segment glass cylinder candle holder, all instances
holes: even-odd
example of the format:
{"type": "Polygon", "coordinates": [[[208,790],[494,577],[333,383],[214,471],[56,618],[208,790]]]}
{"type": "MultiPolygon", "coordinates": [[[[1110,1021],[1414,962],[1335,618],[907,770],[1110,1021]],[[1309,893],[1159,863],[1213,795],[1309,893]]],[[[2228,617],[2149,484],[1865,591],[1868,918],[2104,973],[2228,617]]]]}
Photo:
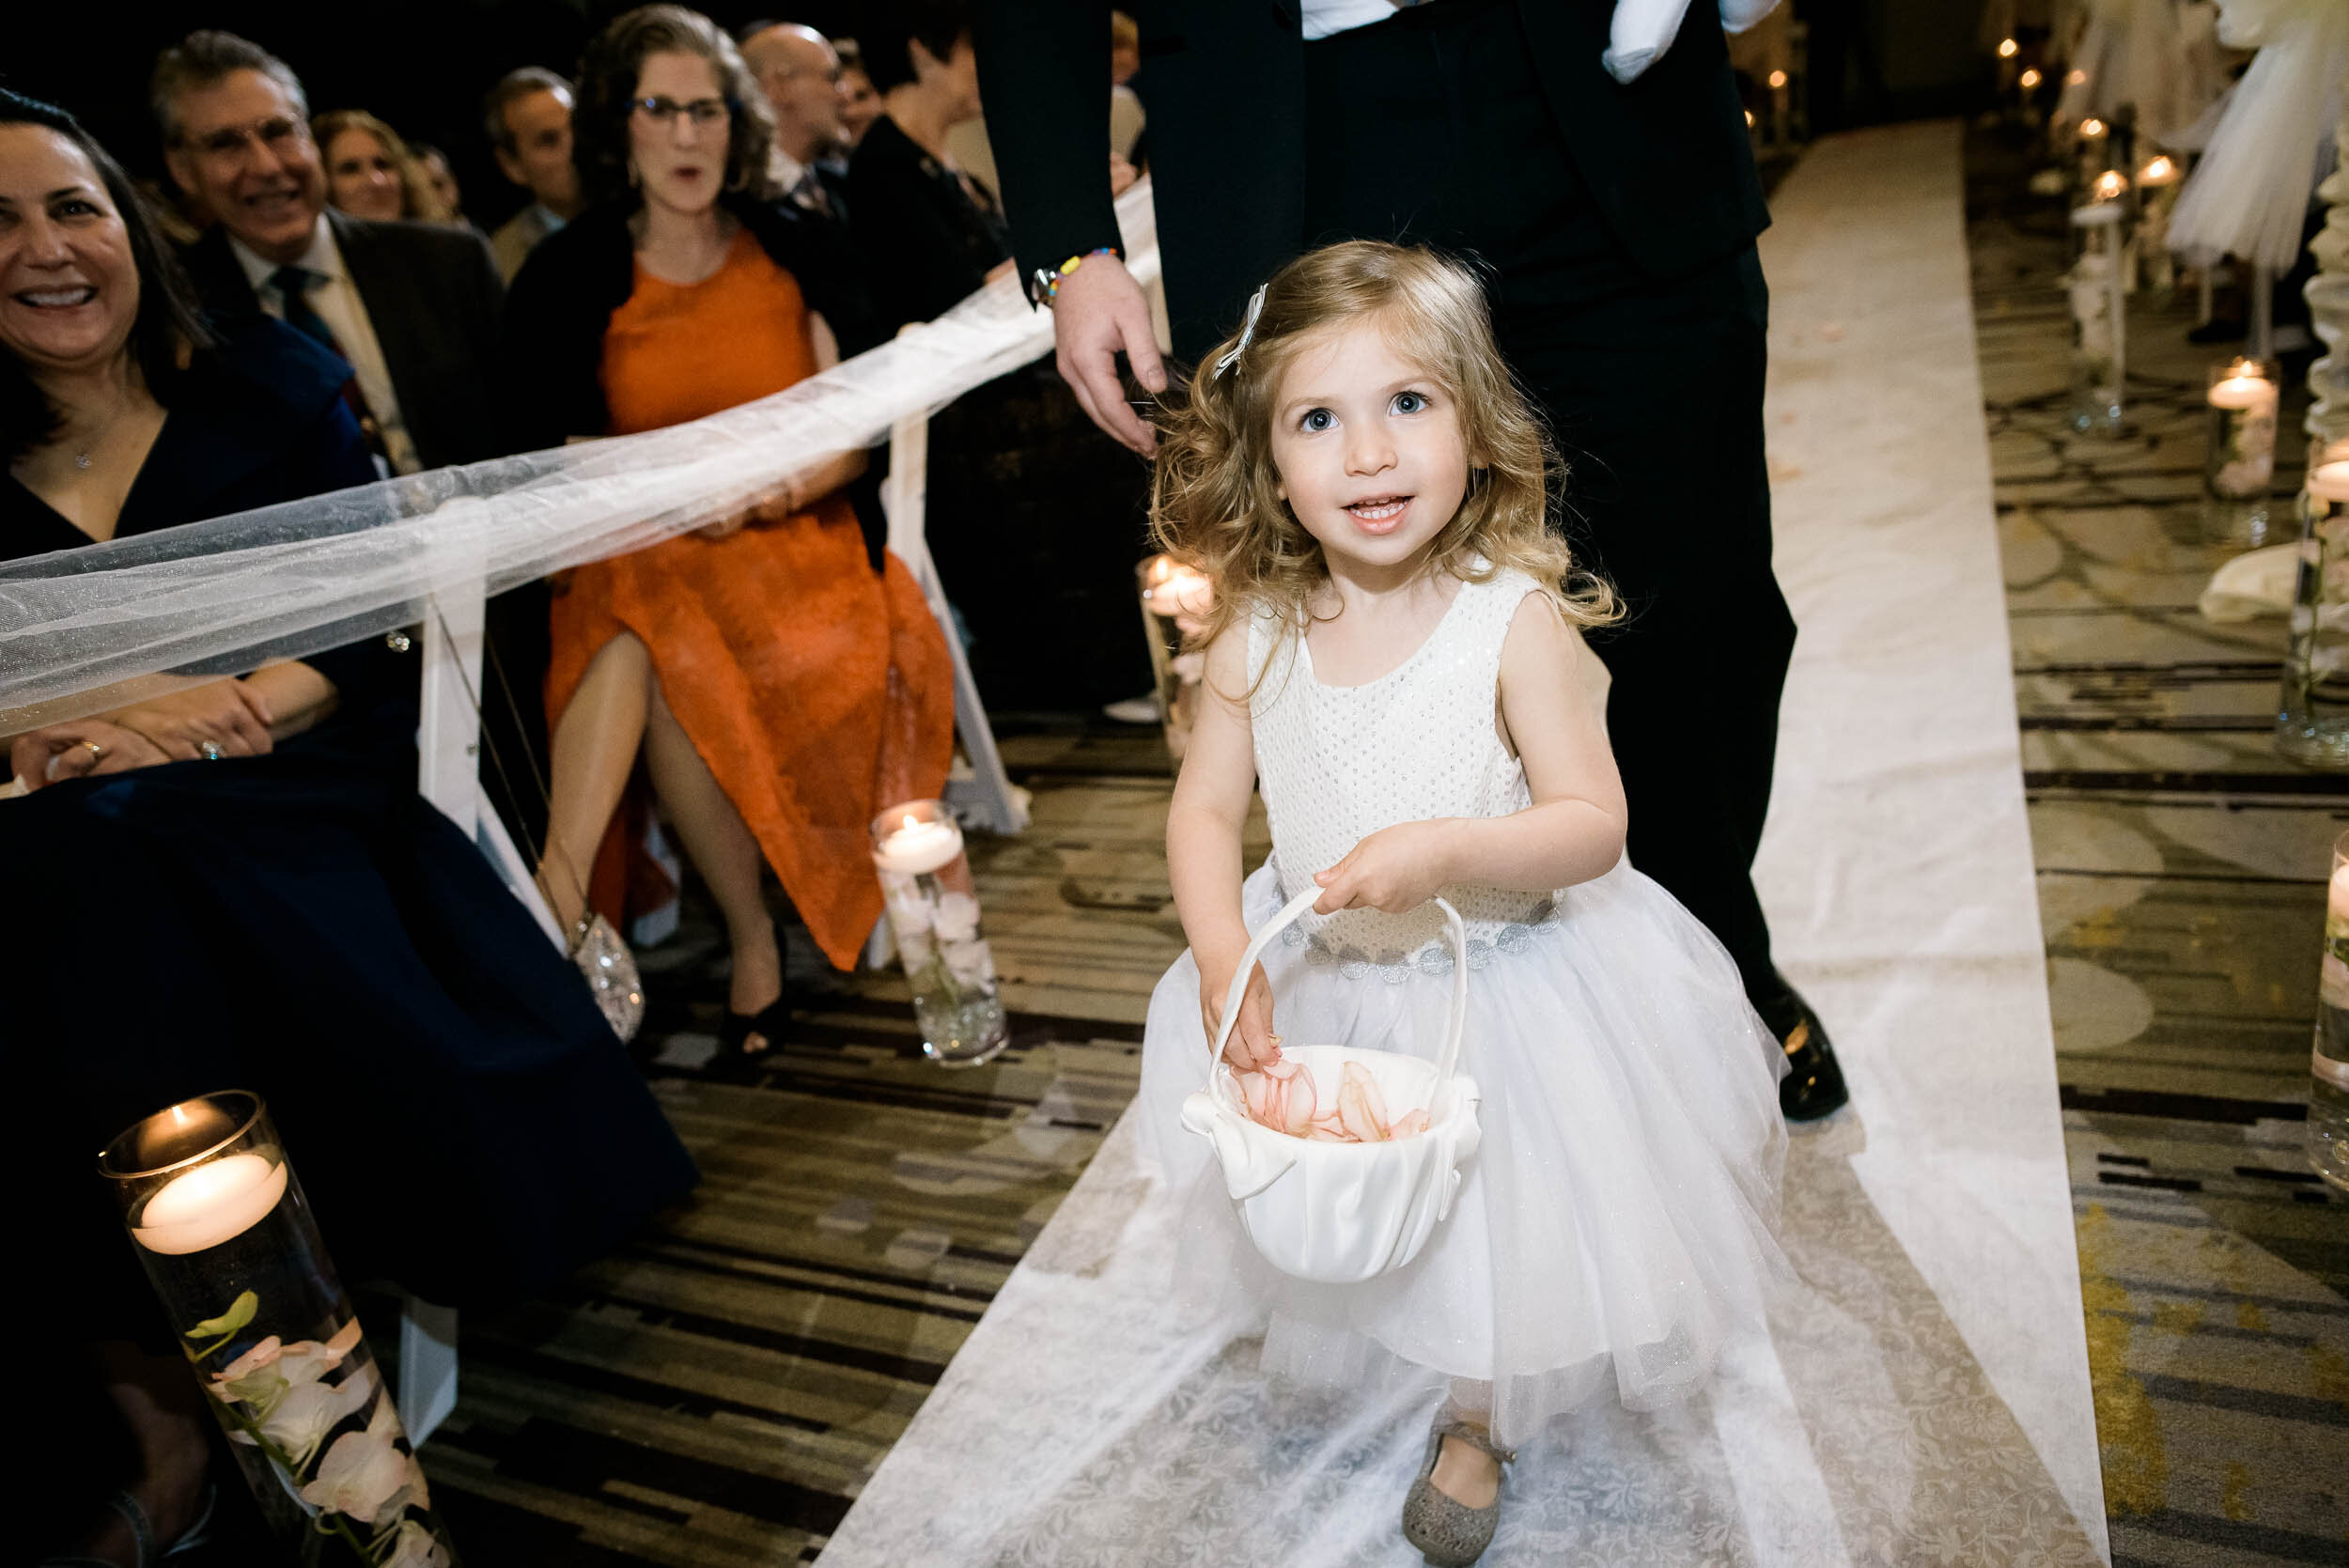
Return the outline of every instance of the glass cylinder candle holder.
{"type": "Polygon", "coordinates": [[[1008,1028],[990,950],[980,930],[980,910],[959,829],[947,808],[938,800],[915,800],[888,808],[871,823],[874,862],[881,883],[891,932],[910,987],[925,1055],[944,1066],[975,1066],[993,1059],[1008,1043],[1008,1028]]]}
{"type": "Polygon", "coordinates": [[[456,1557],[431,1509],[428,1487],[266,1109],[252,1092],[226,1090],[177,1104],[124,1130],[101,1152],[100,1168],[119,1203],[132,1242],[257,1502],[292,1562],[372,1568],[446,1568],[456,1557]]]}
{"type": "Polygon", "coordinates": [[[1182,761],[1197,714],[1205,665],[1205,650],[1192,645],[1214,604],[1213,583],[1204,573],[1163,553],[1143,561],[1136,568],[1138,592],[1169,753],[1175,763],[1182,761]]]}
{"type": "Polygon", "coordinates": [[[2074,157],[2080,187],[2084,188],[2109,165],[2110,128],[2102,118],[2091,116],[2078,122],[2075,132],[2074,157]]]}
{"type": "Polygon", "coordinates": [[[2311,1081],[2305,1150],[2311,1168],[2329,1184],[2349,1192],[2349,832],[2343,833],[2333,847],[2320,977],[2320,998],[2311,1053],[2311,1081]]]}
{"type": "Polygon", "coordinates": [[[2280,385],[2277,368],[2271,362],[2245,356],[2211,369],[2206,391],[2208,434],[2204,473],[2207,531],[2214,542],[2239,543],[2252,549],[2274,541],[2268,536],[2276,525],[2268,495],[2273,477],[2280,385]]]}
{"type": "Polygon", "coordinates": [[[2175,160],[2166,155],[2155,155],[2138,171],[2136,182],[2141,203],[2136,249],[2144,285],[2161,295],[2166,303],[2175,295],[2176,269],[2168,245],[2168,229],[2185,174],[2175,160]]]}
{"type": "Polygon", "coordinates": [[[2320,452],[2311,463],[2299,501],[2301,522],[2300,552],[2277,724],[2278,751],[2294,761],[2317,768],[2349,768],[2349,442],[2337,442],[2320,452]]]}
{"type": "Polygon", "coordinates": [[[2078,249],[2066,281],[2075,324],[2069,423],[2077,433],[2110,438],[2122,433],[2125,375],[2125,323],[2122,271],[2123,210],[2118,202],[2099,202],[2072,211],[2071,222],[2078,249]]]}

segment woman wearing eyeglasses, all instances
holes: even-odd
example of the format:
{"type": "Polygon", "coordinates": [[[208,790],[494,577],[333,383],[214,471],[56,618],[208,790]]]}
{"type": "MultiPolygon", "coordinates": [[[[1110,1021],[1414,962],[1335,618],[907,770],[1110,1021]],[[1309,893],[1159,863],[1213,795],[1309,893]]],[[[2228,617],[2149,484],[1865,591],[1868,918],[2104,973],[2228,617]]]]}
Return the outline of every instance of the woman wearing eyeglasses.
{"type": "MultiPolygon", "coordinates": [[[[863,827],[886,800],[936,794],[942,787],[952,733],[951,676],[943,640],[910,574],[892,557],[874,558],[842,488],[863,472],[862,452],[842,456],[786,492],[696,533],[576,569],[555,586],[548,702],[552,732],[551,829],[538,879],[568,930],[593,907],[616,917],[626,886],[625,850],[611,831],[639,757],[669,824],[723,914],[732,953],[729,1004],[720,1038],[733,1051],[758,1051],[777,1042],[786,1020],[782,952],[761,894],[761,862],[772,867],[817,944],[836,967],[848,969],[881,911],[863,827]]],[[[780,391],[874,340],[870,308],[837,241],[769,188],[770,109],[731,41],[697,12],[653,5],[620,16],[588,48],[580,71],[574,152],[592,208],[534,251],[508,295],[508,349],[523,379],[514,399],[526,445],[637,432],[694,420],[780,391]]]]}

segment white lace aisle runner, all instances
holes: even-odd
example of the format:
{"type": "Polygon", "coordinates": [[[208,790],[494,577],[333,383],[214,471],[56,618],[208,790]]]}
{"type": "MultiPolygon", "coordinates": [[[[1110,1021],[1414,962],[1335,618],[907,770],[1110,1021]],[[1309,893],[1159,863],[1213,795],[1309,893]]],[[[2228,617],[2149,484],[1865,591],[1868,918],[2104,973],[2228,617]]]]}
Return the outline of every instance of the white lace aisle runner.
{"type": "MultiPolygon", "coordinates": [[[[1969,308],[1956,127],[1942,123],[1840,137],[1817,147],[1779,193],[1763,253],[1775,292],[1770,431],[1782,578],[1802,630],[1788,691],[1775,810],[1760,872],[1784,965],[1833,1025],[1856,1104],[1824,1130],[1797,1137],[1787,1166],[1785,1240],[1810,1293],[1772,1338],[1726,1363],[1708,1396],[1655,1416],[1595,1406],[1522,1451],[1488,1565],[2093,1563],[2106,1537],[1969,308]]],[[[1394,1521],[1422,1455],[1432,1394],[1338,1400],[1266,1387],[1243,1326],[1180,1321],[1166,1303],[1173,1205],[1139,1175],[1122,1126],[1016,1271],[823,1553],[825,1568],[1028,1564],[1072,1568],[1417,1563],[1394,1521]]]]}

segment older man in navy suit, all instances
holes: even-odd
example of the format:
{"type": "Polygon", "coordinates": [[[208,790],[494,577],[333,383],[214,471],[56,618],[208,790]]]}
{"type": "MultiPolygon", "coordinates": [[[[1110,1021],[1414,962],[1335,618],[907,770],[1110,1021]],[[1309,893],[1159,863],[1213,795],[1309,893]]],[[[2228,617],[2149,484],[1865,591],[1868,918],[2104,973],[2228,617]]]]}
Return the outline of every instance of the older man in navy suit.
{"type": "MultiPolygon", "coordinates": [[[[324,176],[301,84],[287,64],[231,33],[194,33],[159,56],[149,95],[173,179],[218,221],[185,256],[208,312],[226,324],[257,311],[276,317],[331,348],[351,367],[353,395],[381,461],[402,474],[477,460],[505,453],[508,422],[495,402],[504,288],[488,246],[474,230],[419,224],[366,222],[326,210],[324,176]]],[[[544,753],[541,683],[548,638],[545,589],[532,583],[490,601],[490,644],[510,697],[484,700],[485,765],[502,758],[506,778],[484,775],[515,831],[535,846],[543,831],[543,804],[529,786],[532,755],[544,753]]]]}

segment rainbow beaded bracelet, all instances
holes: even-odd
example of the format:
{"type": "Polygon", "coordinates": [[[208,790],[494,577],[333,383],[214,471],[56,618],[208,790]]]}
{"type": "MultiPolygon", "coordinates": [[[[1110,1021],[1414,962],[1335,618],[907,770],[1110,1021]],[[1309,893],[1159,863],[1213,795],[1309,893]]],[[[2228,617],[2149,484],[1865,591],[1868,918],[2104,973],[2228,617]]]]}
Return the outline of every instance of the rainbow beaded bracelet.
{"type": "Polygon", "coordinates": [[[1053,305],[1061,281],[1075,272],[1083,261],[1098,256],[1121,256],[1119,250],[1112,246],[1103,246],[1081,255],[1072,255],[1055,269],[1037,268],[1033,275],[1033,292],[1037,302],[1048,308],[1053,305]]]}

